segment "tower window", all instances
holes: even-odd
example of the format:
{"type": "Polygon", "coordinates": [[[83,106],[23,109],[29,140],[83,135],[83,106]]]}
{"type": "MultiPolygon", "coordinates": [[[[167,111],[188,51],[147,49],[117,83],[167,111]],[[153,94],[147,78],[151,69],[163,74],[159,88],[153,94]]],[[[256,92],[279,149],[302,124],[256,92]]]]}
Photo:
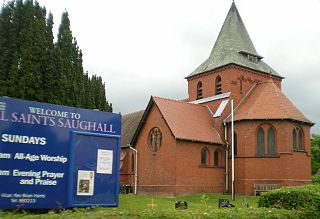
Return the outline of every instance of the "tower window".
{"type": "Polygon", "coordinates": [[[200,80],[197,85],[197,99],[199,99],[203,98],[202,91],[202,83],[200,80]]]}
{"type": "Polygon", "coordinates": [[[215,93],[216,95],[221,94],[222,94],[222,91],[221,78],[220,76],[217,76],[215,82],[215,93]]]}
{"type": "Polygon", "coordinates": [[[258,58],[255,56],[248,54],[248,59],[250,62],[257,63],[258,62],[258,58]]]}

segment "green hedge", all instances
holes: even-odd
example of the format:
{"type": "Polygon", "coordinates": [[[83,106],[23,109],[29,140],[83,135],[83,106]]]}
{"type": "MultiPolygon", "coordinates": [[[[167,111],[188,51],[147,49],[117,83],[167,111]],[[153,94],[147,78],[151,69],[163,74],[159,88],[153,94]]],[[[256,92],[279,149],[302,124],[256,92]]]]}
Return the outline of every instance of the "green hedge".
{"type": "Polygon", "coordinates": [[[314,184],[310,185],[291,187],[282,188],[271,191],[270,192],[262,193],[258,201],[258,207],[275,208],[286,209],[293,210],[291,209],[303,210],[320,211],[320,184],[314,184]]]}
{"type": "Polygon", "coordinates": [[[320,175],[313,175],[312,178],[312,182],[315,183],[320,183],[320,175]]]}

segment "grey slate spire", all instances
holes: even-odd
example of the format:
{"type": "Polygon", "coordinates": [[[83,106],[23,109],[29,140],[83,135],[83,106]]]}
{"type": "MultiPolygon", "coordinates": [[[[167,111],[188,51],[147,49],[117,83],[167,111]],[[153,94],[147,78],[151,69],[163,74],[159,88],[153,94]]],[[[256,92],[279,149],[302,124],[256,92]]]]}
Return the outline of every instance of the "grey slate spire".
{"type": "Polygon", "coordinates": [[[215,43],[210,55],[208,59],[206,60],[187,77],[187,78],[212,70],[225,66],[229,64],[234,64],[276,76],[281,77],[277,72],[270,67],[264,62],[262,60],[263,57],[258,54],[252,42],[243,22],[236,6],[234,2],[233,2],[226,18],[215,43]]]}

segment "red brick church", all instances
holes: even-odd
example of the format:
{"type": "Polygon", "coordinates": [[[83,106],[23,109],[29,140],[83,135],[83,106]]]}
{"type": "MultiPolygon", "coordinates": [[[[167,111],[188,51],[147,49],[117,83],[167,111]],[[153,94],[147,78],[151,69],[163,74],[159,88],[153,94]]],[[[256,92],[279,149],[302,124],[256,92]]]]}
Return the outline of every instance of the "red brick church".
{"type": "Polygon", "coordinates": [[[185,78],[188,83],[188,98],[184,100],[175,100],[152,96],[145,110],[123,116],[122,132],[121,177],[121,183],[130,185],[138,193],[169,194],[174,195],[179,194],[203,192],[223,193],[231,190],[231,154],[232,136],[234,144],[234,180],[236,194],[252,195],[256,185],[270,185],[285,186],[305,184],[311,182],[310,137],[310,128],[313,124],[295,106],[281,91],[281,84],[283,77],[263,61],[263,57],[257,53],[238,11],[233,2],[209,57],[185,78]],[[233,122],[231,115],[231,103],[233,99],[233,122]],[[234,131],[232,134],[231,127],[234,123],[234,131]]]}

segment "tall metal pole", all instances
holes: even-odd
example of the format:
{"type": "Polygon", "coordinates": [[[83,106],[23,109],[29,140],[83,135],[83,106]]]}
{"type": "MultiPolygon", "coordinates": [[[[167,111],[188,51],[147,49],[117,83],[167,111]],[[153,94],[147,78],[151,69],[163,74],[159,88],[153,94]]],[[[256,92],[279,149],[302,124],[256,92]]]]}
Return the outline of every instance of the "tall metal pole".
{"type": "Polygon", "coordinates": [[[227,127],[226,123],[224,123],[225,133],[226,150],[226,154],[225,159],[226,159],[225,166],[226,170],[225,168],[225,192],[228,193],[229,187],[228,181],[229,177],[228,174],[229,176],[229,169],[228,171],[229,165],[228,166],[229,158],[228,160],[229,156],[229,146],[227,142],[227,127]]]}
{"type": "Polygon", "coordinates": [[[231,100],[231,134],[232,144],[231,142],[232,146],[232,153],[231,151],[232,155],[232,199],[234,202],[235,198],[235,184],[234,167],[234,119],[233,104],[233,100],[231,100]]]}

